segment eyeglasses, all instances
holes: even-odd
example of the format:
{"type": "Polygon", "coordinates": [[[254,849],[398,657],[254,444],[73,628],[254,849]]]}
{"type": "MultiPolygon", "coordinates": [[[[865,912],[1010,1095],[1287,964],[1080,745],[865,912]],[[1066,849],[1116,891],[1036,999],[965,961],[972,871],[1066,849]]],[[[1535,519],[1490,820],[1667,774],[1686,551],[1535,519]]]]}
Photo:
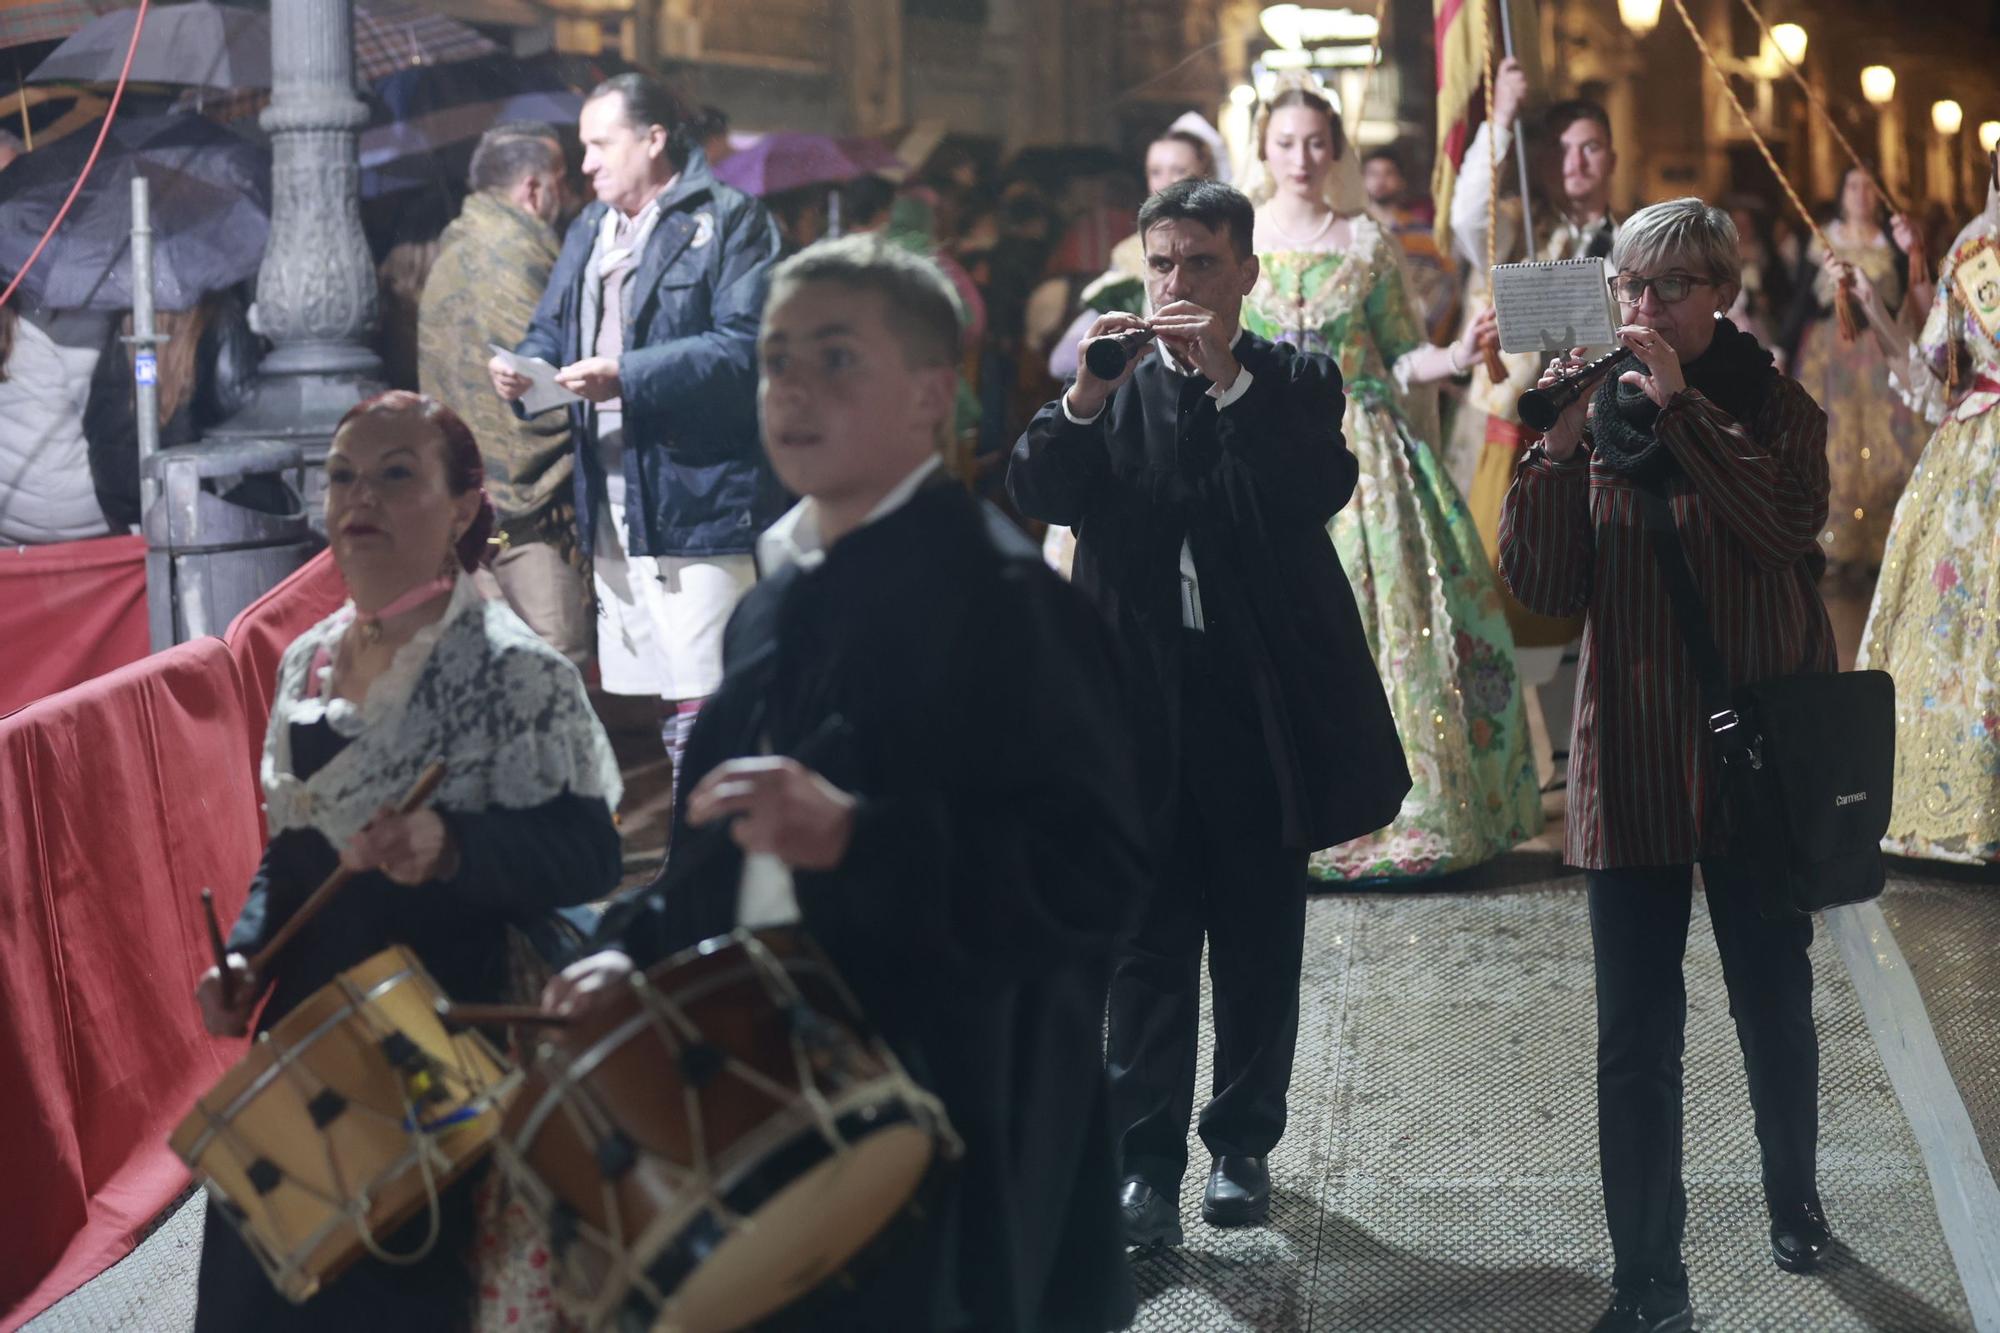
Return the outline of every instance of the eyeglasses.
{"type": "Polygon", "coordinates": [[[1622,305],[1635,306],[1641,302],[1647,289],[1652,288],[1662,304],[1671,305],[1684,300],[1695,287],[1713,285],[1710,281],[1683,274],[1670,274],[1652,278],[1642,278],[1622,274],[1607,280],[1607,284],[1614,296],[1622,305]]]}

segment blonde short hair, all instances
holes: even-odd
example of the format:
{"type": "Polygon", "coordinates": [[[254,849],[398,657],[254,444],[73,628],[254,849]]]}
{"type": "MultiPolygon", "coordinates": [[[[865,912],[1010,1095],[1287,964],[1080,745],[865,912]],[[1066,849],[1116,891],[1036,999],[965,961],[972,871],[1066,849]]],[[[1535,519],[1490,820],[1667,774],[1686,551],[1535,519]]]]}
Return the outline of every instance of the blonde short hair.
{"type": "Polygon", "coordinates": [[[1742,273],[1738,233],[1730,214],[1693,196],[1647,206],[1630,216],[1620,229],[1611,254],[1611,263],[1618,272],[1656,273],[1679,265],[1722,286],[1740,286],[1742,273]]]}

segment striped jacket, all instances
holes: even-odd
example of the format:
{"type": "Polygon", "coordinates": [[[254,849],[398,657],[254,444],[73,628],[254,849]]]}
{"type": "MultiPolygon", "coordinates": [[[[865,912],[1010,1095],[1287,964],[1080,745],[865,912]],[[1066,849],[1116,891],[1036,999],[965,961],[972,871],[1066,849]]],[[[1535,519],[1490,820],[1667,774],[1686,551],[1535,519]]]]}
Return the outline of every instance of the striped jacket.
{"type": "MultiPolygon", "coordinates": [[[[1569,776],[1566,860],[1585,869],[1682,864],[1723,851],[1715,808],[1715,765],[1691,660],[1686,652],[1631,484],[1581,452],[1558,464],[1537,443],[1525,456],[1504,506],[1500,539],[1502,577],[1521,602],[1543,615],[1585,615],[1569,776]]],[[[1749,429],[1691,388],[1668,402],[1654,429],[1681,467],[1667,487],[1674,518],[1733,686],[1804,670],[1834,670],[1837,657],[1830,622],[1816,586],[1826,561],[1817,541],[1829,511],[1825,414],[1796,381],[1781,377],[1749,429]]]]}

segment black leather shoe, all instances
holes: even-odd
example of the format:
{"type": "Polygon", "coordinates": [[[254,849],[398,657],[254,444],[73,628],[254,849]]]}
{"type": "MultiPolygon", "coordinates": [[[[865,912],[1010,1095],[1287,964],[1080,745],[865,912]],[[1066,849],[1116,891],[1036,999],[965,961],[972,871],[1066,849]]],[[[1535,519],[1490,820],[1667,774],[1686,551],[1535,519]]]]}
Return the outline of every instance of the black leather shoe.
{"type": "Polygon", "coordinates": [[[1671,1289],[1654,1282],[1643,1282],[1616,1291],[1610,1307],[1593,1327],[1592,1333],[1688,1333],[1693,1327],[1693,1310],[1687,1293],[1683,1290],[1671,1289]]]}
{"type": "Polygon", "coordinates": [[[1183,1235],[1176,1203],[1144,1180],[1133,1178],[1125,1182],[1120,1191],[1119,1200],[1128,1246],[1139,1254],[1145,1254],[1183,1243],[1183,1235]]]}
{"type": "Polygon", "coordinates": [[[1832,1244],[1832,1234],[1819,1204],[1814,1202],[1787,1209],[1773,1218],[1770,1235],[1773,1258],[1779,1268],[1792,1273],[1808,1273],[1817,1268],[1832,1244]]]}
{"type": "Polygon", "coordinates": [[[1209,1224],[1221,1227],[1258,1225],[1268,1217],[1270,1185],[1267,1166],[1264,1157],[1224,1155],[1215,1158],[1204,1194],[1203,1217],[1209,1224]]]}

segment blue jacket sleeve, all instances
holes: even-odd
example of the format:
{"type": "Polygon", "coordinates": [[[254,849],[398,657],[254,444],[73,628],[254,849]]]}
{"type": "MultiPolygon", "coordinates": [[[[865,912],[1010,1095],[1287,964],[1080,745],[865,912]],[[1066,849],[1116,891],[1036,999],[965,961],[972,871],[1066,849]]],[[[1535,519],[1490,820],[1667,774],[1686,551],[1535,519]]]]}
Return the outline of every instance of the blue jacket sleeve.
{"type": "Polygon", "coordinates": [[[771,270],[782,244],[775,224],[760,204],[751,203],[733,218],[721,239],[725,257],[715,284],[709,329],[655,345],[627,350],[620,359],[620,392],[627,412],[670,421],[713,420],[720,403],[754,403],[757,377],[756,343],[771,270]]]}

